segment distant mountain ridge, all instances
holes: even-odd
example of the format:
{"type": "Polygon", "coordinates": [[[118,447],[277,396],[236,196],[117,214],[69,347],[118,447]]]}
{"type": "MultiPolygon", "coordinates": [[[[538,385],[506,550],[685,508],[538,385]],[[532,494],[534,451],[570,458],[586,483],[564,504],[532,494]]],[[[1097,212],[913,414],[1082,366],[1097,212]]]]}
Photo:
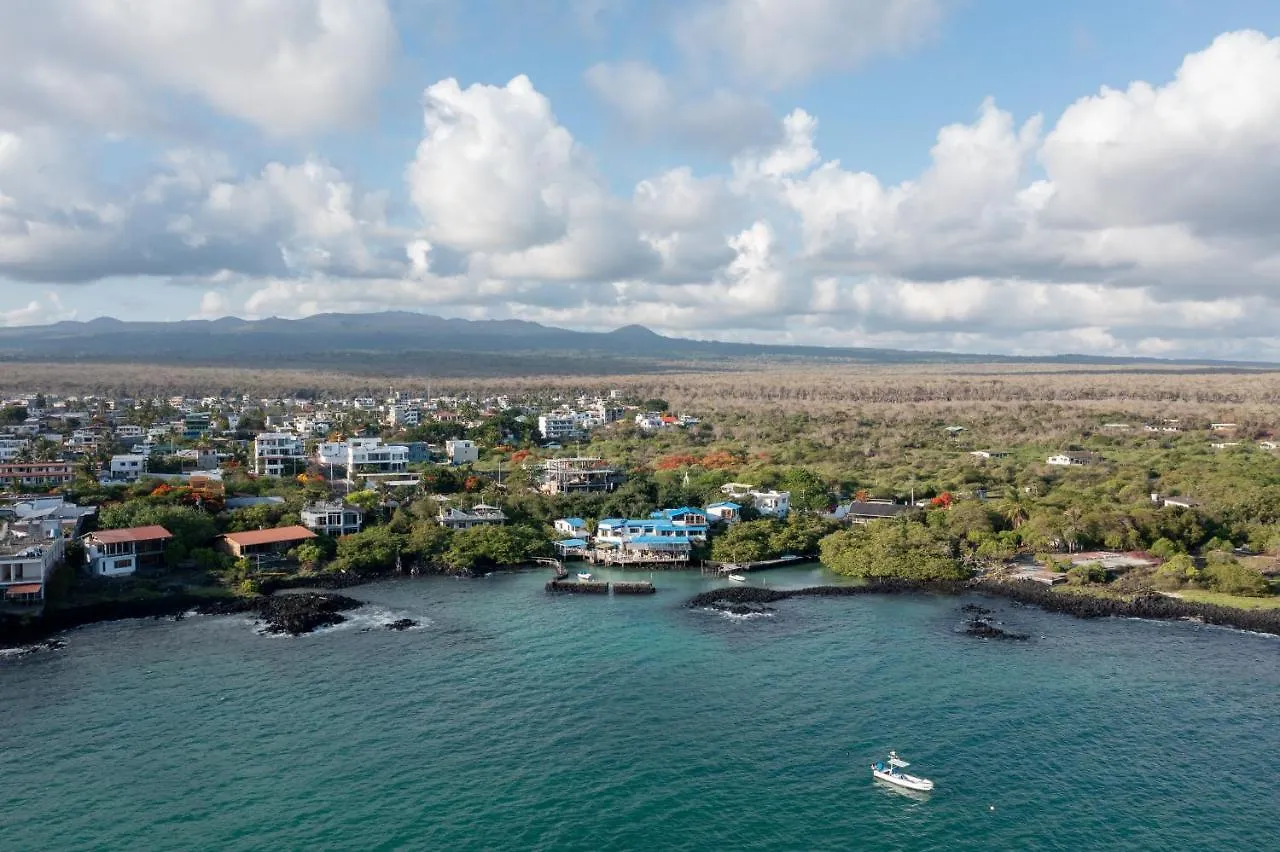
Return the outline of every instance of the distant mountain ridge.
{"type": "Polygon", "coordinates": [[[430,369],[448,361],[443,373],[464,376],[469,361],[479,374],[590,373],[649,371],[680,362],[692,362],[705,369],[715,362],[786,361],[849,362],[886,364],[963,363],[1154,364],[1261,368],[1265,363],[1069,355],[1028,357],[867,348],[733,343],[666,337],[637,324],[606,332],[573,331],[520,320],[466,320],[395,311],[363,314],[320,314],[298,319],[269,318],[258,320],[231,318],[169,322],[134,322],[109,318],[0,329],[0,360],[21,361],[89,360],[105,363],[170,363],[187,365],[315,368],[342,371],[396,368],[430,369]]]}

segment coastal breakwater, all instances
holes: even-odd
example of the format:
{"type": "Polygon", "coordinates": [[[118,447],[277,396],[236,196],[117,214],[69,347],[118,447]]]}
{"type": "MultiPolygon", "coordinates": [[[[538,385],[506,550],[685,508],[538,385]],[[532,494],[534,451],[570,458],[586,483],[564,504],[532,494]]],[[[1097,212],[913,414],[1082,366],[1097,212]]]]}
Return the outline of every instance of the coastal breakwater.
{"type": "Polygon", "coordinates": [[[0,648],[34,645],[58,633],[98,622],[143,618],[180,618],[189,611],[204,615],[255,614],[262,623],[264,632],[296,636],[345,621],[341,613],[362,606],[364,602],[342,595],[324,592],[213,599],[200,595],[176,594],[147,599],[108,601],[48,612],[41,617],[0,617],[0,648]]]}
{"type": "Polygon", "coordinates": [[[1066,614],[1085,619],[1109,617],[1194,622],[1280,636],[1280,609],[1247,610],[1186,601],[1157,593],[1141,594],[1127,599],[1056,592],[1035,581],[978,581],[930,584],[899,580],[881,580],[854,586],[823,586],[786,590],[741,586],[730,586],[707,591],[693,597],[686,605],[692,608],[711,608],[742,615],[763,611],[771,603],[797,597],[841,597],[880,594],[939,594],[956,595],[968,592],[1007,599],[1016,604],[1036,606],[1046,611],[1066,614]]]}
{"type": "Polygon", "coordinates": [[[598,594],[639,595],[656,594],[656,588],[652,583],[646,581],[628,582],[612,582],[573,581],[554,579],[547,583],[545,588],[548,593],[587,594],[598,594]]]}

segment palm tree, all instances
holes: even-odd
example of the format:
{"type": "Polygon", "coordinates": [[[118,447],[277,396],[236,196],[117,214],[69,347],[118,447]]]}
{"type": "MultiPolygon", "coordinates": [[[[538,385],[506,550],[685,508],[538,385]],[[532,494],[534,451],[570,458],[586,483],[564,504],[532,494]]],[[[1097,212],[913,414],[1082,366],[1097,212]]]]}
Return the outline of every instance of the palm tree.
{"type": "Polygon", "coordinates": [[[999,505],[999,511],[1001,515],[1009,524],[1012,529],[1016,530],[1028,519],[1029,515],[1026,505],[1015,493],[1009,493],[999,505]]]}

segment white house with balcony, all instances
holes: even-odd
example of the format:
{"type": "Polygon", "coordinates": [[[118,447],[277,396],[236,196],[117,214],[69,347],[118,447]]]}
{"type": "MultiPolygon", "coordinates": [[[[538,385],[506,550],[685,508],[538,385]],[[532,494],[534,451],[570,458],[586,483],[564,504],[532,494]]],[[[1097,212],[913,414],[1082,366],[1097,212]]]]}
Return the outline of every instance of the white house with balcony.
{"type": "Polygon", "coordinates": [[[0,601],[18,603],[37,603],[44,600],[45,585],[53,570],[63,557],[65,545],[60,522],[56,517],[26,521],[0,521],[0,601]]]}
{"type": "Polygon", "coordinates": [[[790,491],[762,490],[752,490],[750,494],[755,509],[761,515],[780,518],[785,518],[790,513],[790,491]]]}
{"type": "Polygon", "coordinates": [[[352,438],[344,442],[325,442],[318,445],[316,459],[319,464],[326,466],[340,466],[346,469],[346,478],[350,481],[357,477],[380,476],[405,473],[408,468],[410,449],[402,445],[386,445],[377,437],[352,438]]]}
{"type": "Polygon", "coordinates": [[[297,474],[305,468],[306,462],[302,440],[295,434],[278,432],[270,432],[257,435],[254,441],[254,471],[260,476],[288,476],[297,474]]]}
{"type": "Polygon", "coordinates": [[[316,533],[335,537],[353,534],[360,531],[364,514],[359,508],[340,501],[310,504],[303,509],[300,514],[302,525],[316,533]]]}

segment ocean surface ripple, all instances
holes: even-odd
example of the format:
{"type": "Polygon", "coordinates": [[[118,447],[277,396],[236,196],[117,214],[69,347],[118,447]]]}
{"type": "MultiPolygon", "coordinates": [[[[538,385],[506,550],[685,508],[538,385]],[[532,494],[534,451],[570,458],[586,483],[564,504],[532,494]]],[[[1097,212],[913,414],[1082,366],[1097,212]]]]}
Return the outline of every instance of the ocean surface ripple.
{"type": "MultiPolygon", "coordinates": [[[[682,605],[716,582],[693,573],[655,575],[655,597],[547,596],[542,572],[464,581],[430,578],[379,583],[348,592],[369,603],[349,623],[294,639],[266,638],[241,616],[117,622],[73,631],[64,648],[0,657],[0,706],[4,712],[0,846],[7,850],[507,849],[538,850],[683,849],[1182,849],[1228,839],[1232,850],[1274,850],[1280,798],[1275,759],[1280,745],[1280,645],[1274,639],[1197,625],[1118,620],[1085,621],[984,600],[1011,629],[1033,636],[1025,643],[994,643],[961,635],[958,597],[880,596],[783,600],[768,617],[742,619],[682,605]],[[867,765],[895,748],[938,785],[931,795],[907,795],[872,781],[867,765]],[[397,633],[383,627],[396,618],[413,618],[421,627],[397,633]]],[[[831,582],[815,567],[800,567],[751,578],[777,587],[831,582]]]]}

